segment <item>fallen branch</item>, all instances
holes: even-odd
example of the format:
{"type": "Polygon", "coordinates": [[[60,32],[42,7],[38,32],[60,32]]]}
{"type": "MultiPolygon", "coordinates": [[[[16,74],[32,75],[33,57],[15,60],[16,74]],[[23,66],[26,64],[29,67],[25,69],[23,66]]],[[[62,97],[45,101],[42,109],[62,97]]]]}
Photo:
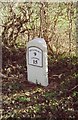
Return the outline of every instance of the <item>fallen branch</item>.
{"type": "Polygon", "coordinates": [[[68,91],[71,92],[77,88],[78,86],[77,84],[75,87],[74,87],[70,90],[68,91]]]}

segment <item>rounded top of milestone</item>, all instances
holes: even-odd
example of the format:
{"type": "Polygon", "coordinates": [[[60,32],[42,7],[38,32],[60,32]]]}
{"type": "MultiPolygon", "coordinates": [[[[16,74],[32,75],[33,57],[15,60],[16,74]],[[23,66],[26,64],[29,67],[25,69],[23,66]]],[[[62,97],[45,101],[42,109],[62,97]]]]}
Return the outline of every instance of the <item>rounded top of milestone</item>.
{"type": "Polygon", "coordinates": [[[38,41],[40,43],[46,44],[45,40],[43,39],[45,38],[34,38],[33,41],[38,41]]]}

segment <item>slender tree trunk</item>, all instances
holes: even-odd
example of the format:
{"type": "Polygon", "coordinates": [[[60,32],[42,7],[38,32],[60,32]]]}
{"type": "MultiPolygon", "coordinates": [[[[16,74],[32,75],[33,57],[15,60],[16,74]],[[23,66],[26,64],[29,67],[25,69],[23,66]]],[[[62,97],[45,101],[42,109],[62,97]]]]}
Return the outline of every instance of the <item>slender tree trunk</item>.
{"type": "Polygon", "coordinates": [[[2,69],[2,37],[0,35],[0,72],[2,69]]]}
{"type": "Polygon", "coordinates": [[[40,3],[41,7],[40,5],[40,24],[39,33],[39,37],[43,37],[43,22],[42,15],[43,17],[42,13],[43,5],[44,4],[40,3]]]}
{"type": "Polygon", "coordinates": [[[68,15],[69,25],[69,55],[71,55],[71,49],[72,37],[72,17],[71,13],[72,9],[72,3],[68,3],[68,8],[66,9],[68,9],[67,13],[68,11],[68,15]]]}
{"type": "Polygon", "coordinates": [[[76,56],[78,56],[78,2],[77,0],[76,7],[76,56]]]}

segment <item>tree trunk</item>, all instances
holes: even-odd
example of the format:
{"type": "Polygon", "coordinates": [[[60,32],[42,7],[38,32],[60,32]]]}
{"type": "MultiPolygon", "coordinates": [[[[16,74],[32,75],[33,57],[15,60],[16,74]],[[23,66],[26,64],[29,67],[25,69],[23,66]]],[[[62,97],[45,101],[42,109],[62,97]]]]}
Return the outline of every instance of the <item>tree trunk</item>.
{"type": "Polygon", "coordinates": [[[76,7],[76,56],[78,56],[78,2],[77,0],[76,7]]]}

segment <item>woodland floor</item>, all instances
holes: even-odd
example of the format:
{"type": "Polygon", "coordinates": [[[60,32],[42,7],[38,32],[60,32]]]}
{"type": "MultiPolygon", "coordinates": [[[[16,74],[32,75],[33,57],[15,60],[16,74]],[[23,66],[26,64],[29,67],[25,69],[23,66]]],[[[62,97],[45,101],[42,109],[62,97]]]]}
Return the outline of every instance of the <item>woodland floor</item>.
{"type": "Polygon", "coordinates": [[[3,99],[2,108],[2,114],[1,119],[4,120],[16,119],[20,120],[24,119],[26,120],[31,119],[42,120],[40,119],[55,120],[67,120],[74,119],[78,120],[78,58],[75,57],[71,58],[61,58],[57,60],[56,60],[49,58],[48,73],[49,81],[49,85],[46,87],[41,87],[43,86],[33,84],[28,82],[27,79],[27,71],[25,59],[25,54],[26,56],[25,50],[21,49],[20,50],[8,52],[7,50],[3,50],[3,74],[5,75],[2,80],[2,95],[3,99]]]}

